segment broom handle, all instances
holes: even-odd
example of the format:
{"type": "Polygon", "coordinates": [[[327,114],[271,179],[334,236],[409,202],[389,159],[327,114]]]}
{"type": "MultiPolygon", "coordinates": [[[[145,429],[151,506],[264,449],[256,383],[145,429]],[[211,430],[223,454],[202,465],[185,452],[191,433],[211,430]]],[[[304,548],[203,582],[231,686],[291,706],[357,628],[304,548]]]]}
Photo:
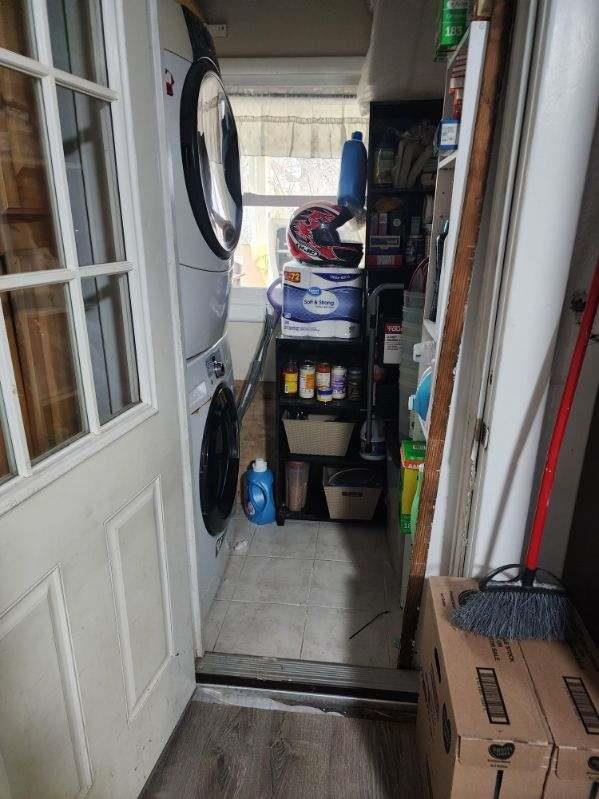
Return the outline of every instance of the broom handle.
{"type": "Polygon", "coordinates": [[[545,466],[539,490],[526,557],[526,568],[530,576],[538,566],[540,551],[548,508],[555,476],[557,461],[567,425],[587,346],[590,338],[595,316],[599,302],[599,258],[595,268],[569,368],[546,458],[545,466]]]}

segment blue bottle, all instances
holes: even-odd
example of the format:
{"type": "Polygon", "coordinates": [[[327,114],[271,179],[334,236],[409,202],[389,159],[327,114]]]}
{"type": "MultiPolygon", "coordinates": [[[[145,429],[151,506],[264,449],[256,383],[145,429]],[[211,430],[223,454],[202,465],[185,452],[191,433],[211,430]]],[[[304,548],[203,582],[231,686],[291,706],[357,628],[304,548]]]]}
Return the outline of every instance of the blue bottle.
{"type": "Polygon", "coordinates": [[[246,471],[243,503],[244,511],[248,519],[255,524],[262,525],[274,522],[276,517],[273,487],[273,472],[267,468],[267,462],[261,458],[257,458],[253,463],[252,467],[246,471]]]}
{"type": "Polygon", "coordinates": [[[342,151],[340,175],[338,187],[338,205],[347,206],[353,213],[364,208],[365,199],[367,166],[367,156],[366,149],[362,140],[363,136],[359,130],[352,133],[352,138],[344,143],[342,151]]]}

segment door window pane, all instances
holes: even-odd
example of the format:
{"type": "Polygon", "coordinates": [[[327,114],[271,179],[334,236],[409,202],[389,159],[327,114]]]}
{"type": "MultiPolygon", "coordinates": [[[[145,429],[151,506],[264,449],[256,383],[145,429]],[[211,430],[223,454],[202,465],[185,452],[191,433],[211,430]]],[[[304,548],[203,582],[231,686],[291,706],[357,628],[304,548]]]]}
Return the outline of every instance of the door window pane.
{"type": "Polygon", "coordinates": [[[101,423],[106,422],[140,400],[137,368],[127,275],[113,275],[81,280],[82,284],[98,409],[101,423]]]}
{"type": "Polygon", "coordinates": [[[48,13],[53,62],[55,67],[97,83],[107,85],[107,76],[105,50],[100,0],[47,0],[48,13]]]}
{"type": "Polygon", "coordinates": [[[81,397],[70,318],[67,290],[64,285],[49,285],[6,292],[1,298],[27,441],[31,459],[36,460],[71,441],[84,431],[81,397]]]}
{"type": "Polygon", "coordinates": [[[35,52],[31,30],[31,24],[27,0],[0,0],[0,46],[17,53],[31,57],[35,57],[35,52]]]}
{"type": "Polygon", "coordinates": [[[125,255],[110,104],[92,97],[58,86],[57,91],[63,144],[79,264],[84,266],[125,260],[125,255]]]}
{"type": "Polygon", "coordinates": [[[45,132],[42,122],[38,81],[24,74],[0,66],[0,274],[57,268],[61,266],[53,213],[49,175],[50,165],[46,150],[45,132]]]}

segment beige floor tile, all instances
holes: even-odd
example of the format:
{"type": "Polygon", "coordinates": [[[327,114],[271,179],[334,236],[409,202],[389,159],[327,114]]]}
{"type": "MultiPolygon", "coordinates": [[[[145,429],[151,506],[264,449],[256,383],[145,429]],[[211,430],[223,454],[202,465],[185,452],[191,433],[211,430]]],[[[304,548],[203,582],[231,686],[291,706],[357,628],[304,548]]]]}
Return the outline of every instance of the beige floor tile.
{"type": "Polygon", "coordinates": [[[203,632],[203,643],[206,651],[212,651],[215,645],[229,605],[228,601],[215,600],[213,603],[207,618],[203,624],[202,630],[203,632]]]}
{"type": "Polygon", "coordinates": [[[246,556],[231,554],[224,572],[223,578],[216,595],[216,600],[229,600],[233,598],[234,593],[246,556]]]}
{"type": "Polygon", "coordinates": [[[295,521],[289,521],[283,526],[272,524],[257,527],[252,540],[249,554],[259,556],[269,556],[314,558],[318,531],[318,523],[314,523],[295,521]]]}
{"type": "Polygon", "coordinates": [[[219,652],[274,657],[299,658],[300,654],[306,615],[306,607],[280,604],[241,602],[234,601],[230,604],[216,644],[215,650],[219,652]]]}
{"type": "Polygon", "coordinates": [[[387,615],[381,616],[350,641],[350,636],[372,619],[374,614],[369,611],[359,611],[321,607],[309,607],[301,654],[301,659],[355,665],[385,667],[389,667],[387,615]]]}
{"type": "Polygon", "coordinates": [[[388,631],[388,649],[391,668],[396,667],[399,650],[398,646],[396,644],[399,640],[401,636],[401,629],[403,612],[400,610],[395,610],[386,616],[388,631]]]}
{"type": "Polygon", "coordinates": [[[315,560],[314,569],[308,602],[309,605],[337,608],[378,611],[386,609],[383,569],[381,564],[371,564],[363,563],[359,565],[336,561],[315,560]]]}
{"type": "Polygon", "coordinates": [[[246,559],[235,590],[234,599],[249,602],[275,602],[291,604],[305,604],[307,600],[313,566],[313,560],[309,559],[291,558],[259,557],[250,555],[246,559]]]}
{"type": "Polygon", "coordinates": [[[316,558],[326,560],[334,560],[355,563],[359,563],[375,561],[379,562],[389,559],[388,550],[384,529],[355,525],[349,525],[341,523],[321,523],[319,527],[316,558]]]}
{"type": "Polygon", "coordinates": [[[396,574],[391,564],[387,562],[384,565],[384,573],[385,591],[387,606],[389,610],[399,610],[400,606],[401,587],[400,582],[400,576],[396,574]]]}
{"type": "Polygon", "coordinates": [[[227,532],[226,542],[230,548],[233,554],[247,554],[256,528],[256,526],[248,521],[245,516],[234,516],[230,520],[227,532]]]}

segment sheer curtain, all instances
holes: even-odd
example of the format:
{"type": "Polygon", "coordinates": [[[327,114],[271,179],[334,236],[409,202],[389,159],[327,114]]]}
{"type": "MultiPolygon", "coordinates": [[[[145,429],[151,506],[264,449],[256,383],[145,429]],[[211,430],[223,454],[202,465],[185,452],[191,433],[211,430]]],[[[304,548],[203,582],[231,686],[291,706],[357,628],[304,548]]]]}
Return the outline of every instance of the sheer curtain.
{"type": "Polygon", "coordinates": [[[237,124],[241,154],[247,156],[260,156],[306,158],[339,158],[343,144],[355,130],[362,131],[367,142],[368,118],[361,114],[355,96],[335,95],[327,96],[245,93],[229,95],[237,124]]]}

